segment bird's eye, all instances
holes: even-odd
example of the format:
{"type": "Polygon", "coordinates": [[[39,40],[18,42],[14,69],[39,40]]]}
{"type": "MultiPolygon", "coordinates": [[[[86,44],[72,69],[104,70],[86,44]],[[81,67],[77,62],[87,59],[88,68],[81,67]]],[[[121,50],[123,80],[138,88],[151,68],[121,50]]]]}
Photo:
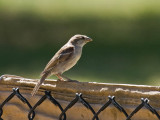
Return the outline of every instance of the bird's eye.
{"type": "Polygon", "coordinates": [[[85,37],[82,37],[82,39],[85,39],[85,37]]]}

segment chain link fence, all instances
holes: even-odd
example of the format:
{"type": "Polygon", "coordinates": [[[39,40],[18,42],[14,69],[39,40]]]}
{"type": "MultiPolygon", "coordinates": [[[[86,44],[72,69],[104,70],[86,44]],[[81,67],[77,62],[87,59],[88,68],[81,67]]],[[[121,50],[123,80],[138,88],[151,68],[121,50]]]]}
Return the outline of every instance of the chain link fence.
{"type": "Polygon", "coordinates": [[[82,103],[82,105],[92,112],[93,116],[92,120],[99,120],[99,119],[98,115],[109,106],[112,104],[114,107],[124,114],[126,118],[125,120],[131,120],[134,115],[144,107],[150,111],[151,113],[155,114],[158,119],[159,120],[160,120],[160,116],[156,110],[149,104],[149,99],[145,98],[141,98],[141,104],[139,104],[129,115],[127,112],[116,100],[114,96],[108,96],[108,101],[97,111],[95,111],[91,105],[84,99],[81,93],[76,93],[75,97],[64,109],[61,105],[56,99],[52,96],[50,91],[45,91],[45,93],[39,100],[36,104],[32,106],[28,100],[21,94],[19,88],[13,88],[13,92],[0,104],[0,120],[3,120],[3,111],[4,113],[3,108],[7,103],[8,102],[15,96],[17,96],[19,99],[21,101],[29,107],[28,116],[28,120],[34,120],[36,113],[36,109],[39,105],[43,104],[43,102],[47,99],[53,104],[59,108],[61,112],[61,114],[59,116],[59,120],[67,120],[67,117],[66,112],[71,108],[78,102],[82,103]]]}

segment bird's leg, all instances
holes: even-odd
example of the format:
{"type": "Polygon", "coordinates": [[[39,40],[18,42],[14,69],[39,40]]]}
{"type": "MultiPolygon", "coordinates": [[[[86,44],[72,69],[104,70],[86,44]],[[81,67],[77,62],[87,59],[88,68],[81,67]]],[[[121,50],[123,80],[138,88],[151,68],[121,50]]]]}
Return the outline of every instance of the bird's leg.
{"type": "Polygon", "coordinates": [[[56,74],[56,76],[60,79],[58,80],[62,81],[75,82],[79,82],[76,80],[72,80],[65,76],[61,74],[56,74]]]}
{"type": "Polygon", "coordinates": [[[72,80],[67,77],[61,74],[61,77],[66,79],[67,81],[70,80],[72,80]]]}
{"type": "Polygon", "coordinates": [[[61,81],[66,81],[62,78],[64,77],[61,77],[61,74],[55,74],[59,79],[61,81]]]}
{"type": "Polygon", "coordinates": [[[66,81],[71,82],[79,82],[76,80],[72,80],[65,76],[61,74],[60,75],[61,77],[66,79],[66,81]]]}

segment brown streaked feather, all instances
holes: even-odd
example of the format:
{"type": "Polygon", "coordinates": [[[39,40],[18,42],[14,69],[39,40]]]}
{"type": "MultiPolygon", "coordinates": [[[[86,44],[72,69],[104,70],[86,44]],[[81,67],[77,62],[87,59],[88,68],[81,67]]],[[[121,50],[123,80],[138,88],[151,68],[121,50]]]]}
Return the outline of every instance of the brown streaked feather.
{"type": "Polygon", "coordinates": [[[53,57],[46,66],[44,70],[41,74],[42,75],[46,73],[46,72],[50,72],[55,66],[57,63],[60,63],[65,61],[69,59],[70,57],[74,52],[74,47],[70,46],[72,47],[66,47],[66,49],[64,45],[64,49],[60,49],[53,57]]]}

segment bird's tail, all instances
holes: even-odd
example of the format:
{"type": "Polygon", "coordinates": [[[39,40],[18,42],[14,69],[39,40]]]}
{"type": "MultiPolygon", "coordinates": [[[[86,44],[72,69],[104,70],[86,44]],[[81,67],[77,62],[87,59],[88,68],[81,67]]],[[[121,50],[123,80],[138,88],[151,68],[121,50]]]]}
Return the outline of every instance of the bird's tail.
{"type": "Polygon", "coordinates": [[[35,95],[40,87],[40,86],[47,77],[48,75],[48,73],[44,73],[46,74],[43,74],[41,78],[36,85],[33,90],[31,94],[33,97],[35,95]]]}

